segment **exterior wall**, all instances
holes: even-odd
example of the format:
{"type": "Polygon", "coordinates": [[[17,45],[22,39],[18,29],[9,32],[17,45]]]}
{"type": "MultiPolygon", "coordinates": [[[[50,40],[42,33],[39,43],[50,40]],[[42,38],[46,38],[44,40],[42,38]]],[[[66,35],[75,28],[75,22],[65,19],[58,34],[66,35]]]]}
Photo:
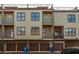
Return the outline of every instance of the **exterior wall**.
{"type": "Polygon", "coordinates": [[[63,15],[66,13],[62,12],[54,12],[54,26],[64,26],[65,20],[63,20],[67,18],[65,16],[67,15],[63,15]]]}
{"type": "Polygon", "coordinates": [[[16,10],[18,11],[14,11],[14,18],[15,16],[14,20],[15,18],[14,23],[14,39],[42,39],[42,11],[36,10],[16,10]],[[17,17],[16,13],[18,12],[25,12],[26,13],[26,17],[25,21],[17,21],[17,20],[16,16],[17,17]],[[17,26],[25,26],[26,28],[26,35],[18,35],[17,37],[17,26]],[[31,21],[31,12],[40,12],[40,20],[38,21],[31,21]],[[31,28],[32,26],[36,26],[40,28],[40,35],[34,35],[36,36],[31,35],[31,28]]]}
{"type": "Polygon", "coordinates": [[[64,32],[64,39],[79,39],[79,27],[78,29],[79,25],[79,19],[78,21],[79,17],[77,16],[79,16],[78,12],[54,12],[54,26],[64,26],[64,30],[63,28],[64,32]],[[65,33],[65,28],[76,28],[76,36],[66,36],[65,33]],[[76,16],[76,22],[72,23],[68,23],[67,18],[68,13],[69,14],[75,14],[76,16]]]}

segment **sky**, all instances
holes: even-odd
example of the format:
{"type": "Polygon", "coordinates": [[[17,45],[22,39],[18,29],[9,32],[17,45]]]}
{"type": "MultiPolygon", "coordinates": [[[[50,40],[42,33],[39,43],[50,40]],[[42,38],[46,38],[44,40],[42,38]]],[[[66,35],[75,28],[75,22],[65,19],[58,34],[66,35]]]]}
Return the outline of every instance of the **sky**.
{"type": "Polygon", "coordinates": [[[77,7],[75,6],[79,7],[79,0],[0,0],[0,4],[53,4],[54,7],[77,7]]]}

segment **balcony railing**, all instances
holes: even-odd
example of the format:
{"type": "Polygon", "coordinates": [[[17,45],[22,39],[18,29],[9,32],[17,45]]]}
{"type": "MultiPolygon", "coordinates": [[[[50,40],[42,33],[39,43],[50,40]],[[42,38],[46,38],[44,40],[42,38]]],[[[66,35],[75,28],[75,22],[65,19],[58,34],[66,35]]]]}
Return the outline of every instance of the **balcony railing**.
{"type": "Polygon", "coordinates": [[[6,18],[5,16],[3,23],[7,25],[13,25],[14,23],[14,19],[12,18],[6,18]]]}
{"type": "Polygon", "coordinates": [[[13,38],[14,37],[14,33],[9,31],[6,31],[4,35],[4,38],[13,38]]]}
{"type": "Polygon", "coordinates": [[[43,16],[43,24],[46,25],[52,25],[53,23],[53,17],[51,16],[43,16]]]}
{"type": "Polygon", "coordinates": [[[51,34],[50,36],[43,36],[44,39],[52,39],[53,38],[51,34]]]}
{"type": "Polygon", "coordinates": [[[53,38],[56,39],[60,39],[64,38],[64,35],[60,34],[58,35],[54,35],[53,38]]]}

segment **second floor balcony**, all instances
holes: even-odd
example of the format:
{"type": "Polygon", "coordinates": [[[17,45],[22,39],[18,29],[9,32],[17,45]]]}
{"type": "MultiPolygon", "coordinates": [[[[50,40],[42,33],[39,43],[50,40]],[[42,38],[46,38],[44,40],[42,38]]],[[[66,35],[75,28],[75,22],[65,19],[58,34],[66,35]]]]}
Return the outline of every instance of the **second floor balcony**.
{"type": "Polygon", "coordinates": [[[55,26],[54,29],[54,33],[53,38],[56,39],[63,39],[64,37],[64,31],[63,33],[64,29],[63,31],[63,26],[55,26]]]}
{"type": "Polygon", "coordinates": [[[44,27],[43,25],[42,35],[43,39],[52,39],[53,38],[52,31],[52,26],[45,25],[44,27]]]}
{"type": "MultiPolygon", "coordinates": [[[[14,30],[13,26],[4,26],[3,34],[4,32],[3,37],[3,38],[7,39],[10,38],[14,38],[14,30]]],[[[2,27],[0,25],[0,39],[2,36],[2,27]]]]}

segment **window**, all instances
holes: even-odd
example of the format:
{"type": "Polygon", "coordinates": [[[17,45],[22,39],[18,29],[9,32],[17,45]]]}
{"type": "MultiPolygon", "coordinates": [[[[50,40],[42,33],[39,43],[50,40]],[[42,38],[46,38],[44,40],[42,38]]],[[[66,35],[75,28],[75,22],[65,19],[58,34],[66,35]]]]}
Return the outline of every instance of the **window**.
{"type": "Polygon", "coordinates": [[[17,27],[17,34],[20,35],[25,35],[25,27],[17,27]]]}
{"type": "Polygon", "coordinates": [[[74,15],[68,15],[68,22],[76,22],[76,16],[74,15]]]}
{"type": "Polygon", "coordinates": [[[66,28],[65,30],[66,36],[75,36],[76,34],[76,28],[66,28]]]}
{"type": "Polygon", "coordinates": [[[32,27],[31,30],[31,35],[39,35],[39,27],[32,27]]]}
{"type": "Polygon", "coordinates": [[[25,19],[25,13],[23,12],[17,12],[17,20],[20,21],[24,21],[25,19]]]}
{"type": "Polygon", "coordinates": [[[31,15],[31,20],[34,21],[39,21],[39,12],[32,12],[31,15]]]}

